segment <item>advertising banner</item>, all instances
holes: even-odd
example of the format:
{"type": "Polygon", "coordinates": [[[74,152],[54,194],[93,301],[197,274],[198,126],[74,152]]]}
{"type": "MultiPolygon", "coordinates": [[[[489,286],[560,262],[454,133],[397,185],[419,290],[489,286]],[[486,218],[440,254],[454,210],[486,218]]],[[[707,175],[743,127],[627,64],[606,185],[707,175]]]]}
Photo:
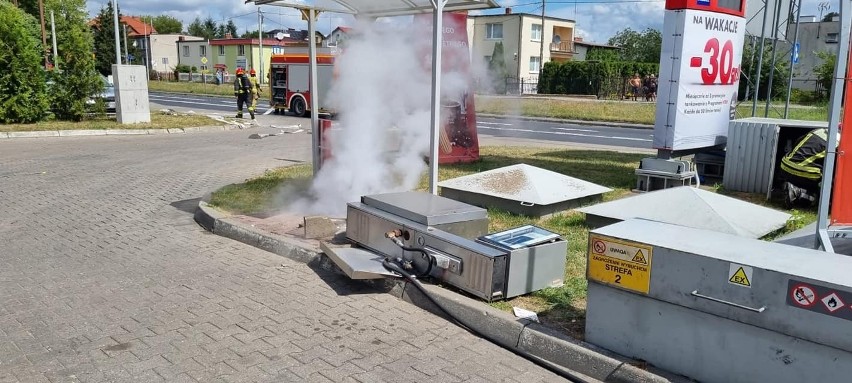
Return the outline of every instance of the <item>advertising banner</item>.
{"type": "MultiPolygon", "coordinates": [[[[830,219],[831,225],[846,226],[852,226],[852,139],[843,139],[844,134],[841,134],[840,141],[837,149],[831,203],[830,219]]],[[[848,137],[851,131],[848,127],[852,126],[852,111],[848,108],[843,108],[843,113],[841,117],[841,126],[848,137]]],[[[852,65],[852,60],[850,60],[847,69],[846,77],[845,100],[852,100],[852,65]]]]}
{"type": "MultiPolygon", "coordinates": [[[[439,134],[439,164],[443,164],[475,161],[479,159],[479,152],[472,78],[470,71],[470,52],[466,27],[467,15],[463,13],[443,13],[442,75],[441,116],[442,122],[439,134]]],[[[431,76],[431,38],[420,40],[423,45],[420,49],[424,52],[424,76],[431,76]]],[[[416,15],[415,23],[425,32],[432,30],[432,14],[416,15]]]]}
{"type": "Polygon", "coordinates": [[[714,146],[726,143],[728,124],[735,114],[735,110],[745,29],[745,19],[735,15],[690,9],[665,10],[663,37],[654,138],[654,149],[683,150],[714,146]]]}

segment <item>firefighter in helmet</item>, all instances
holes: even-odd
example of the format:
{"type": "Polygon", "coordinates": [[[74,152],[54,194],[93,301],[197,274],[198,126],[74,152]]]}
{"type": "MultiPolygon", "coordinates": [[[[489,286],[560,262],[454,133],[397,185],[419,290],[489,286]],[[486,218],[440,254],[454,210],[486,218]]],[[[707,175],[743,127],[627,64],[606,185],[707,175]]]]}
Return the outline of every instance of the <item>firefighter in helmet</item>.
{"type": "Polygon", "coordinates": [[[788,209],[798,205],[811,205],[816,202],[821,185],[824,160],[826,154],[828,135],[828,128],[819,128],[811,131],[799,140],[790,152],[782,158],[780,166],[782,171],[784,198],[785,205],[788,209]]]}
{"type": "Polygon", "coordinates": [[[249,78],[251,85],[251,103],[249,107],[249,110],[252,115],[252,119],[254,119],[254,113],[256,109],[257,100],[260,98],[261,87],[257,78],[255,69],[252,68],[249,73],[251,74],[249,78]]]}
{"type": "Polygon", "coordinates": [[[249,112],[253,120],[255,118],[254,111],[250,106],[248,97],[251,95],[251,84],[249,80],[245,75],[243,68],[239,67],[236,71],[236,76],[234,82],[234,94],[237,98],[237,111],[236,118],[243,118],[243,104],[249,106],[249,112]]]}

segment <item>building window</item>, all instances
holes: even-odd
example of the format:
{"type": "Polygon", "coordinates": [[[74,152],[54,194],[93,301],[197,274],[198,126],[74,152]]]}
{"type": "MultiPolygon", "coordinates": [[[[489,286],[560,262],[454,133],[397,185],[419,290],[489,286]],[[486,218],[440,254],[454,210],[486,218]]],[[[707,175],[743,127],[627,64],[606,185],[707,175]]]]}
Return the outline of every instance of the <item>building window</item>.
{"type": "Polygon", "coordinates": [[[199,46],[199,55],[203,57],[204,56],[206,56],[206,46],[199,46]]]}
{"type": "Polygon", "coordinates": [[[238,48],[238,56],[244,56],[245,54],[245,46],[243,45],[239,45],[238,48]]]}
{"type": "Polygon", "coordinates": [[[224,46],[220,46],[222,45],[218,46],[218,55],[220,56],[224,56],[225,54],[224,46]]]}
{"type": "Polygon", "coordinates": [[[542,25],[540,24],[532,24],[531,29],[531,40],[534,41],[541,41],[542,39],[542,25]]]}
{"type": "Polygon", "coordinates": [[[502,23],[486,23],[486,39],[503,39],[503,27],[502,23]]]}
{"type": "Polygon", "coordinates": [[[167,57],[163,57],[162,60],[162,64],[167,65],[168,65],[168,59],[167,57]]]}
{"type": "Polygon", "coordinates": [[[839,40],[839,34],[837,33],[827,33],[826,36],[826,43],[837,43],[839,40]]]}
{"type": "Polygon", "coordinates": [[[183,46],[183,56],[185,57],[189,57],[190,53],[189,46],[183,46]]]}
{"type": "Polygon", "coordinates": [[[529,62],[529,72],[532,73],[537,73],[540,71],[541,61],[540,57],[536,56],[531,56],[529,62]]]}

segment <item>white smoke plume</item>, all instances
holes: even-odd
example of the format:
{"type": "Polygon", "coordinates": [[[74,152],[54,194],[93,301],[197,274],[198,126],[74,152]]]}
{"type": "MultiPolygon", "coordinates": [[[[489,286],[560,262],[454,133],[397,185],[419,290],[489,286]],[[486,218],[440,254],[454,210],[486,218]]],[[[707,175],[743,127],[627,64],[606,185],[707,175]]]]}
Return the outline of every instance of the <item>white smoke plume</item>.
{"type": "MultiPolygon", "coordinates": [[[[325,162],[313,181],[307,196],[290,203],[286,208],[292,212],[344,216],[347,202],[356,201],[363,195],[400,191],[413,190],[428,166],[423,159],[429,155],[430,133],[431,64],[431,25],[385,23],[359,22],[346,42],[346,46],[335,62],[336,75],[328,99],[340,117],[330,139],[334,157],[325,162]]],[[[469,81],[468,76],[450,72],[445,69],[442,84],[444,95],[457,95],[465,91],[469,81]]]]}

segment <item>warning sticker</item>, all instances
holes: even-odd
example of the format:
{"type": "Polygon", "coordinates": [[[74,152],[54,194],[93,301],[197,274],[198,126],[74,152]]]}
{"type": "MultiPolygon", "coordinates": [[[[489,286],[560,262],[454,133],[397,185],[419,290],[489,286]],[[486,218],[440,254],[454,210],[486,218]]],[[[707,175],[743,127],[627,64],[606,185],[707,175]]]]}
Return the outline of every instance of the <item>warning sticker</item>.
{"type": "Polygon", "coordinates": [[[752,287],[753,269],[752,267],[731,263],[730,266],[728,276],[728,282],[735,285],[751,288],[752,287]]]}
{"type": "Polygon", "coordinates": [[[649,293],[650,281],[650,273],[652,258],[652,247],[645,244],[621,240],[590,233],[588,255],[588,279],[645,294],[649,293]]]}
{"type": "Polygon", "coordinates": [[[789,280],[788,284],[787,305],[798,308],[831,316],[852,321],[852,307],[846,305],[852,302],[852,292],[827,287],[793,280],[789,280]]]}

